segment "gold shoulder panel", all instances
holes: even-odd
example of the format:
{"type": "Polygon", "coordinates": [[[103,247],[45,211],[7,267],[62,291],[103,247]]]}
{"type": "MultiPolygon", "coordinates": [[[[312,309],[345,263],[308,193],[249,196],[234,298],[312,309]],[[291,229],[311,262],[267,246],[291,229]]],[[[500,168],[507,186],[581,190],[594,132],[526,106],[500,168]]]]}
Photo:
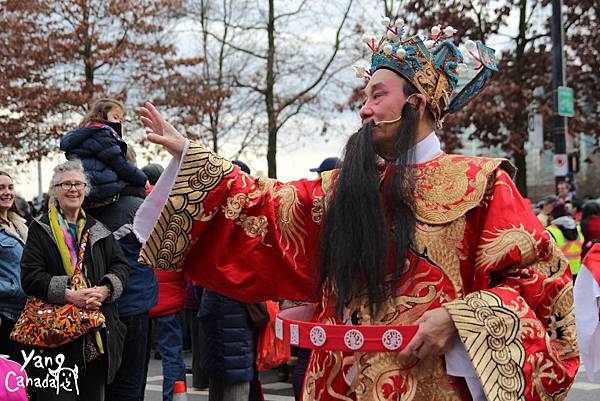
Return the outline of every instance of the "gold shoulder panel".
{"type": "Polygon", "coordinates": [[[172,271],[177,269],[190,245],[191,235],[194,219],[202,210],[202,202],[211,190],[215,188],[223,179],[225,175],[233,171],[233,165],[228,161],[206,149],[198,145],[191,144],[176,178],[168,199],[148,240],[144,245],[140,253],[140,262],[162,270],[172,271]]]}
{"type": "Polygon", "coordinates": [[[445,224],[457,219],[481,203],[487,191],[494,182],[496,176],[495,172],[497,168],[503,169],[512,177],[516,170],[511,163],[504,159],[453,155],[444,154],[439,157],[417,166],[415,174],[416,181],[415,194],[415,204],[417,219],[423,223],[432,224],[445,224]]]}

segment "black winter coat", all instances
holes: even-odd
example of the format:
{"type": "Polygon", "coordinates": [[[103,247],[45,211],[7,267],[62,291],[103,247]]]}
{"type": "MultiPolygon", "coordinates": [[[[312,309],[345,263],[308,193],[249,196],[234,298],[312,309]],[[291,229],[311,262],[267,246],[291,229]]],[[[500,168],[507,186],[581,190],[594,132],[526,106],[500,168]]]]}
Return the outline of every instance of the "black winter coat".
{"type": "Polygon", "coordinates": [[[85,171],[92,184],[90,194],[86,196],[86,201],[95,202],[109,198],[121,193],[127,186],[140,187],[142,196],[144,193],[143,189],[147,180],[146,175],[132,163],[126,159],[127,145],[123,139],[109,126],[97,124],[71,130],[61,139],[60,148],[65,154],[68,159],[77,158],[81,160],[85,171]]]}
{"type": "Polygon", "coordinates": [[[92,209],[88,212],[110,229],[122,248],[130,266],[128,283],[122,295],[117,302],[120,317],[128,317],[146,312],[156,304],[158,299],[158,284],[156,274],[152,268],[138,262],[141,245],[133,233],[133,223],[136,212],[144,201],[138,197],[130,196],[121,196],[118,201],[109,205],[92,209]]]}
{"type": "MultiPolygon", "coordinates": [[[[86,225],[90,232],[89,238],[84,257],[84,266],[92,286],[110,284],[113,293],[102,303],[101,310],[106,319],[106,328],[101,331],[107,363],[107,384],[111,383],[120,365],[126,327],[120,322],[115,301],[121,294],[127,282],[129,266],[120,247],[110,231],[103,225],[88,215],[86,225]]],[[[65,292],[68,282],[68,277],[64,270],[58,247],[52,234],[47,213],[32,223],[21,261],[22,286],[27,295],[35,296],[45,301],[61,305],[66,303],[65,292]]],[[[65,355],[65,366],[72,366],[73,363],[77,364],[80,374],[85,368],[83,349],[83,339],[80,338],[70,343],[43,352],[45,356],[61,353],[65,355]]]]}
{"type": "Polygon", "coordinates": [[[220,378],[227,384],[252,381],[255,371],[255,334],[247,312],[242,303],[219,294],[205,289],[201,299],[201,304],[198,315],[201,321],[202,339],[204,343],[201,346],[201,365],[203,370],[212,377],[220,378]]]}

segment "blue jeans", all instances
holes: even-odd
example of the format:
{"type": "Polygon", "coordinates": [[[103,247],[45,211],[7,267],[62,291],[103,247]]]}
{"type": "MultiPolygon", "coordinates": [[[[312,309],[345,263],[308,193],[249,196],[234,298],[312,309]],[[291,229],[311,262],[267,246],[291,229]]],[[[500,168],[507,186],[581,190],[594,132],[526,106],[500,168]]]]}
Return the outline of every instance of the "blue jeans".
{"type": "Polygon", "coordinates": [[[144,399],[147,374],[147,368],[149,360],[149,342],[148,338],[149,330],[149,316],[147,312],[141,314],[123,317],[120,317],[121,322],[127,326],[121,365],[117,373],[113,382],[107,387],[106,396],[106,401],[143,401],[144,399]]]}
{"type": "Polygon", "coordinates": [[[186,381],[185,366],[182,354],[183,334],[183,318],[180,312],[156,318],[156,339],[159,345],[163,371],[163,401],[172,401],[174,385],[176,381],[186,381]]]}

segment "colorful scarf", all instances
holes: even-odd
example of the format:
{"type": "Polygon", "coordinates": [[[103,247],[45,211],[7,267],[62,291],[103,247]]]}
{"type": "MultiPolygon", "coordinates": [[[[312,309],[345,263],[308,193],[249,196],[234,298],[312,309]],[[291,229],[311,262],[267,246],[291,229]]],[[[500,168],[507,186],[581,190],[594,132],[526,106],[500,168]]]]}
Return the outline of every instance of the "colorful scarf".
{"type": "MultiPolygon", "coordinates": [[[[77,220],[76,238],[71,233],[68,223],[64,217],[61,209],[58,203],[51,203],[49,207],[49,215],[50,225],[54,238],[59,250],[64,269],[68,276],[72,278],[72,282],[79,283],[73,288],[76,290],[89,287],[90,283],[85,272],[85,264],[82,262],[81,277],[80,281],[76,278],[73,280],[76,265],[78,261],[79,245],[84,232],[87,219],[85,212],[80,207],[77,220]]],[[[100,333],[96,330],[95,337],[100,353],[104,354],[100,333]]]]}
{"type": "MultiPolygon", "coordinates": [[[[57,205],[51,204],[49,208],[49,214],[50,224],[54,238],[58,246],[64,269],[69,277],[73,276],[75,267],[77,263],[79,245],[86,222],[86,216],[82,208],[80,210],[77,221],[77,235],[74,239],[69,229],[69,225],[64,218],[62,211],[57,205]]],[[[84,289],[88,284],[84,282],[84,289]]]]}

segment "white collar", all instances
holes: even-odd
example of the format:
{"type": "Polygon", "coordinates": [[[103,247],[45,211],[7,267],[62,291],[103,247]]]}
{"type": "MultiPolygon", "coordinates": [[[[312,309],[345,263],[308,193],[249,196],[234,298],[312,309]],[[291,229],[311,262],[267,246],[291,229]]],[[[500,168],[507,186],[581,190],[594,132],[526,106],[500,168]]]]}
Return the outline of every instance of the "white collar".
{"type": "Polygon", "coordinates": [[[438,156],[441,152],[441,144],[437,136],[433,130],[430,134],[419,142],[413,147],[414,151],[414,163],[419,164],[424,163],[433,159],[438,156]]]}

